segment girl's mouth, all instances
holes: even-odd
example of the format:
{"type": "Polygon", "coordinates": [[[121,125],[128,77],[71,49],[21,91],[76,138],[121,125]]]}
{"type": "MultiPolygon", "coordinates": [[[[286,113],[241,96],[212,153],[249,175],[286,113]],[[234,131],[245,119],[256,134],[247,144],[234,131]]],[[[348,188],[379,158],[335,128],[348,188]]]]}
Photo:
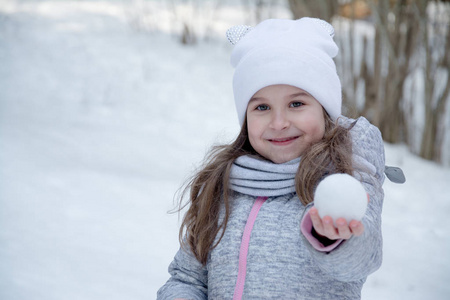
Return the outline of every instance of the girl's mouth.
{"type": "Polygon", "coordinates": [[[285,145],[289,144],[293,141],[297,139],[300,136],[296,136],[294,137],[280,138],[272,139],[268,139],[268,141],[275,145],[285,145]]]}

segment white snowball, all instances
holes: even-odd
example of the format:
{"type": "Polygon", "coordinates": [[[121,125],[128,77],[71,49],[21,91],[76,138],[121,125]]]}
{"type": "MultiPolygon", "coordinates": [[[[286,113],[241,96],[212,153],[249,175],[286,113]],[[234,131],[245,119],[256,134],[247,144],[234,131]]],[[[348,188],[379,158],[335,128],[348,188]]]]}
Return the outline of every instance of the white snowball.
{"type": "Polygon", "coordinates": [[[334,222],[339,218],[345,218],[347,222],[354,220],[360,221],[364,215],[367,207],[368,200],[366,191],[360,182],[353,177],[347,174],[333,174],[328,176],[320,182],[316,189],[314,199],[314,204],[318,211],[320,217],[331,216],[334,222]]]}

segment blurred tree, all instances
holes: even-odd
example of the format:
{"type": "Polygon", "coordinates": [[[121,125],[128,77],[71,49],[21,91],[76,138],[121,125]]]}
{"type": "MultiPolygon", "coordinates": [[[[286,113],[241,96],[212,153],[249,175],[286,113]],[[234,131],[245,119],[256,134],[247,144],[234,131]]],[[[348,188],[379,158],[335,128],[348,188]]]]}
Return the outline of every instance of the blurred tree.
{"type": "Polygon", "coordinates": [[[438,15],[434,12],[434,18],[430,18],[426,0],[421,0],[418,4],[418,8],[419,19],[422,25],[422,30],[420,31],[422,52],[424,52],[425,62],[422,66],[425,70],[424,74],[425,98],[425,125],[422,137],[422,142],[420,152],[421,157],[438,161],[442,160],[443,143],[445,136],[445,124],[443,127],[446,118],[446,114],[450,97],[450,31],[449,27],[450,9],[448,4],[444,13],[443,18],[446,23],[442,24],[438,15]],[[444,81],[440,80],[444,77],[444,81]]]}
{"type": "Polygon", "coordinates": [[[331,18],[337,13],[339,6],[339,1],[331,0],[318,0],[314,1],[302,0],[288,0],[289,6],[293,14],[294,20],[303,17],[313,17],[320,18],[329,22],[331,22],[331,18]]]}

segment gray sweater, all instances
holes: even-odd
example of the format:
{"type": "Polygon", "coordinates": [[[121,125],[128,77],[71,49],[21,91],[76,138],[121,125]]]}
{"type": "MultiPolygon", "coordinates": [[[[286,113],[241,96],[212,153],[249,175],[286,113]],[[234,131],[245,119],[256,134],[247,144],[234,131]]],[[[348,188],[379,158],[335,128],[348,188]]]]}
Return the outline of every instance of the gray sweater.
{"type": "MultiPolygon", "coordinates": [[[[312,205],[303,206],[294,191],[286,191],[286,185],[278,182],[290,180],[286,174],[292,173],[292,162],[267,168],[269,162],[257,162],[249,160],[237,161],[238,165],[231,176],[232,182],[231,215],[222,241],[210,253],[206,266],[201,265],[189,251],[180,249],[169,267],[170,279],[158,292],[158,299],[184,298],[189,299],[232,299],[238,274],[239,251],[245,225],[256,196],[270,196],[259,211],[252,231],[248,250],[246,278],[243,295],[243,299],[360,299],[362,286],[368,275],[380,267],[382,259],[381,214],[384,194],[382,187],[384,179],[384,145],[379,130],[363,118],[359,118],[351,130],[353,145],[355,175],[363,184],[370,197],[368,208],[362,221],[365,228],[364,235],[357,237],[351,237],[330,252],[322,252],[315,249],[300,231],[300,224],[304,215],[312,205]],[[259,184],[262,179],[256,173],[267,170],[281,174],[281,178],[274,177],[263,185],[259,184]],[[245,178],[247,169],[249,178],[245,178]],[[254,178],[255,184],[251,183],[254,178]]],[[[341,123],[348,125],[355,120],[345,119],[341,123]]]]}

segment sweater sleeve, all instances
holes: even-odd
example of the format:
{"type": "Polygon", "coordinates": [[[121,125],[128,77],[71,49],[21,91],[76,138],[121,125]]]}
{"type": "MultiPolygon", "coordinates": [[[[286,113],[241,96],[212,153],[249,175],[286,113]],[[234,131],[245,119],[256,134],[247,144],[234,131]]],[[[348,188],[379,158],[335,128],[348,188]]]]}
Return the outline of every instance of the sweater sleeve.
{"type": "Polygon", "coordinates": [[[157,294],[157,300],[172,300],[177,298],[193,300],[200,300],[207,299],[207,268],[200,263],[190,251],[180,248],[169,267],[169,272],[171,276],[167,282],[160,288],[157,294]]]}
{"type": "MultiPolygon", "coordinates": [[[[382,249],[381,216],[384,193],[382,187],[384,180],[384,168],[385,164],[384,151],[384,146],[380,131],[374,126],[369,123],[365,118],[361,117],[357,121],[355,125],[351,130],[353,144],[354,176],[361,181],[370,197],[370,201],[367,208],[365,215],[362,220],[365,230],[362,236],[353,236],[349,239],[342,242],[339,246],[328,252],[319,251],[314,248],[304,235],[301,235],[311,254],[312,258],[320,269],[335,279],[346,282],[360,280],[365,278],[370,274],[377,270],[381,265],[382,259],[382,249]]],[[[311,203],[306,207],[303,218],[307,213],[314,203],[311,203]]]]}

